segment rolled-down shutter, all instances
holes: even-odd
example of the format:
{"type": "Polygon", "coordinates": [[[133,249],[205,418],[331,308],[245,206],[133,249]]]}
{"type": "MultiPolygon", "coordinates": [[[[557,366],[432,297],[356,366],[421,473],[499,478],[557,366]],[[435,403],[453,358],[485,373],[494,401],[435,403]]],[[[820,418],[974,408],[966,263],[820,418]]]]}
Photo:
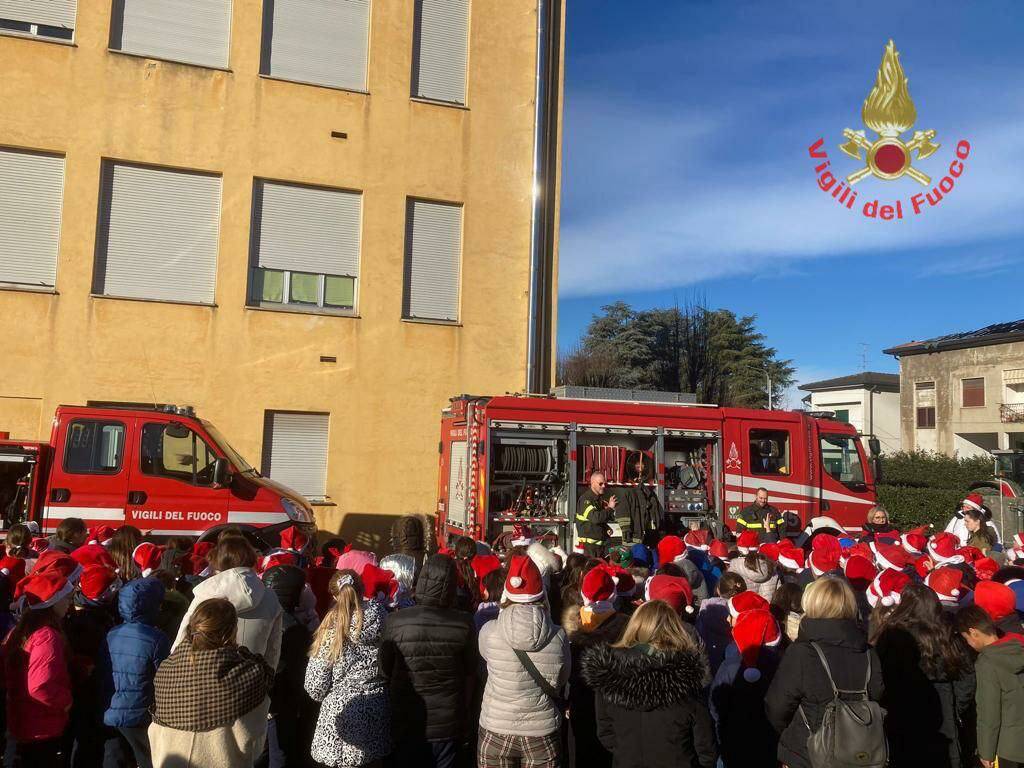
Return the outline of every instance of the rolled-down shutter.
{"type": "Polygon", "coordinates": [[[76,7],[76,0],[0,0],[0,19],[61,28],[73,29],[75,25],[76,7]]]}
{"type": "Polygon", "coordinates": [[[409,199],[407,207],[405,278],[405,304],[404,313],[407,318],[458,321],[459,285],[462,224],[462,206],[409,199]]]}
{"type": "Polygon", "coordinates": [[[125,52],[207,66],[224,68],[228,67],[231,14],[231,0],[123,0],[123,15],[115,21],[115,36],[111,46],[125,52]]]}
{"type": "Polygon", "coordinates": [[[273,17],[270,24],[264,23],[264,54],[269,50],[269,67],[265,64],[268,74],[286,79],[358,90],[366,90],[369,29],[369,0],[274,0],[265,4],[265,8],[273,7],[273,17]]]}
{"type": "Polygon", "coordinates": [[[359,270],[361,195],[357,193],[261,181],[257,181],[256,191],[258,211],[256,237],[257,265],[264,268],[356,277],[359,270]]]}
{"type": "Polygon", "coordinates": [[[417,0],[414,48],[414,66],[413,91],[415,96],[460,104],[465,104],[468,39],[468,0],[417,0]]]}
{"type": "Polygon", "coordinates": [[[267,412],[265,427],[262,473],[311,499],[321,499],[326,497],[326,484],[329,414],[315,413],[267,412]]]}
{"type": "Polygon", "coordinates": [[[0,282],[34,286],[51,287],[55,285],[55,279],[60,229],[64,168],[64,157],[0,149],[0,282]]]}
{"type": "Polygon", "coordinates": [[[107,162],[103,169],[99,243],[97,253],[94,292],[114,296],[212,304],[214,299],[220,221],[221,177],[212,175],[107,162]]]}

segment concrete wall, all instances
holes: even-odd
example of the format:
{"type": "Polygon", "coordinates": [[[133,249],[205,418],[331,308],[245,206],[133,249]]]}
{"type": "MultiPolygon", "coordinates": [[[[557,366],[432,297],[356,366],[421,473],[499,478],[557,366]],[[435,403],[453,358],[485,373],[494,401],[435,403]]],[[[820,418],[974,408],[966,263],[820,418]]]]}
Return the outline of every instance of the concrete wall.
{"type": "Polygon", "coordinates": [[[1024,368],[1024,341],[918,355],[909,355],[901,358],[901,419],[903,444],[909,449],[934,450],[951,455],[982,455],[992,448],[1016,447],[1024,437],[1024,422],[1003,422],[1000,413],[1000,404],[1021,402],[1020,393],[1004,386],[1004,371],[1024,368]],[[915,383],[935,381],[936,429],[920,429],[916,428],[915,383]],[[985,406],[963,408],[961,379],[983,377],[985,381],[985,406]]]}
{"type": "Polygon", "coordinates": [[[464,392],[500,394],[525,387],[537,28],[535,0],[477,0],[472,4],[467,109],[410,100],[413,1],[372,2],[368,95],[259,77],[261,0],[234,0],[229,72],[164,62],[107,51],[111,3],[80,1],[74,46],[0,36],[0,145],[65,153],[66,173],[56,292],[0,291],[0,313],[5,319],[0,402],[0,427],[22,438],[46,438],[55,406],[97,400],[189,403],[219,428],[242,454],[259,467],[265,409],[330,412],[329,495],[336,505],[318,508],[321,528],[351,534],[358,528],[384,529],[388,522],[371,516],[435,510],[439,413],[451,395],[464,392]],[[214,308],[91,297],[100,168],[103,157],[213,172],[223,175],[220,245],[214,308]],[[320,184],[364,192],[358,318],[298,314],[245,307],[253,177],[320,184]],[[464,203],[460,323],[456,326],[402,321],[403,262],[407,195],[464,203]],[[347,141],[331,138],[331,131],[347,131],[347,141]],[[320,355],[337,356],[335,364],[319,362],[320,355]]]}
{"type": "Polygon", "coordinates": [[[861,387],[848,389],[811,393],[811,410],[849,410],[849,422],[865,435],[873,432],[880,440],[883,452],[890,453],[900,451],[899,393],[881,392],[869,393],[861,387]]]}

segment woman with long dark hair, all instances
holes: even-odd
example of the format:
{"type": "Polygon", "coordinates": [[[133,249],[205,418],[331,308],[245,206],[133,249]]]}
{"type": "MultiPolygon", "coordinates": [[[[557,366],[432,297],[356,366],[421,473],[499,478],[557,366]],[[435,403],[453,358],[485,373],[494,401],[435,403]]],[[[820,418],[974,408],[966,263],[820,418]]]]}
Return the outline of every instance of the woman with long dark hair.
{"type": "Polygon", "coordinates": [[[461,536],[456,539],[454,546],[454,559],[458,576],[458,582],[456,596],[456,608],[472,613],[476,611],[476,607],[480,600],[480,595],[478,581],[476,574],[472,567],[472,560],[477,555],[476,542],[468,536],[461,536]]]}
{"type": "Polygon", "coordinates": [[[966,646],[947,622],[936,594],[924,584],[910,583],[903,589],[899,604],[888,618],[877,638],[876,649],[881,662],[885,691],[881,704],[887,709],[886,730],[890,746],[890,763],[894,767],[926,765],[932,768],[957,768],[970,765],[973,753],[973,728],[964,726],[971,721],[975,685],[974,674],[966,646]]]}

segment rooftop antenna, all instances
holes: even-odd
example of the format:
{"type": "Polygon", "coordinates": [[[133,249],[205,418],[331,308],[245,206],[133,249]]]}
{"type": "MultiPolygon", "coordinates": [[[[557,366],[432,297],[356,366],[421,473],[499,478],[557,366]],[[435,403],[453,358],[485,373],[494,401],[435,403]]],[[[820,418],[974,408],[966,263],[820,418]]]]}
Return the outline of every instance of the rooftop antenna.
{"type": "Polygon", "coordinates": [[[869,345],[864,342],[860,342],[859,345],[861,348],[861,372],[867,372],[868,366],[868,349],[869,345]]]}

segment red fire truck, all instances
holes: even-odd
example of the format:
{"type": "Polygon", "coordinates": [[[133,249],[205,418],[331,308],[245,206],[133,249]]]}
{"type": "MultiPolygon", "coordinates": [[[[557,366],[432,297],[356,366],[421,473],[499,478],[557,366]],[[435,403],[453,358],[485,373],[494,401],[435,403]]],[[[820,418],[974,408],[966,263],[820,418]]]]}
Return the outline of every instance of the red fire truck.
{"type": "Polygon", "coordinates": [[[234,450],[210,422],[197,418],[191,407],[166,406],[155,408],[85,407],[61,406],[56,411],[49,442],[12,440],[7,433],[0,433],[0,502],[4,528],[21,521],[36,520],[44,531],[53,531],[65,517],[80,517],[89,525],[105,524],[115,527],[127,523],[156,536],[206,534],[228,525],[242,527],[272,545],[281,530],[293,524],[315,534],[312,507],[301,495],[261,475],[234,450]]]}
{"type": "MultiPolygon", "coordinates": [[[[483,397],[465,395],[453,398],[442,414],[437,529],[439,543],[458,533],[502,545],[516,524],[528,525],[533,535],[571,547],[578,494],[587,489],[592,471],[603,470],[611,493],[643,492],[658,495],[667,528],[678,531],[697,521],[717,532],[734,528],[736,514],[754,499],[758,488],[767,488],[771,503],[785,514],[791,534],[799,532],[812,517],[828,516],[851,532],[861,528],[867,511],[876,500],[874,475],[856,429],[823,413],[754,410],[688,404],[517,396],[483,397]]],[[[878,454],[878,442],[870,439],[872,465],[878,454]]]]}

